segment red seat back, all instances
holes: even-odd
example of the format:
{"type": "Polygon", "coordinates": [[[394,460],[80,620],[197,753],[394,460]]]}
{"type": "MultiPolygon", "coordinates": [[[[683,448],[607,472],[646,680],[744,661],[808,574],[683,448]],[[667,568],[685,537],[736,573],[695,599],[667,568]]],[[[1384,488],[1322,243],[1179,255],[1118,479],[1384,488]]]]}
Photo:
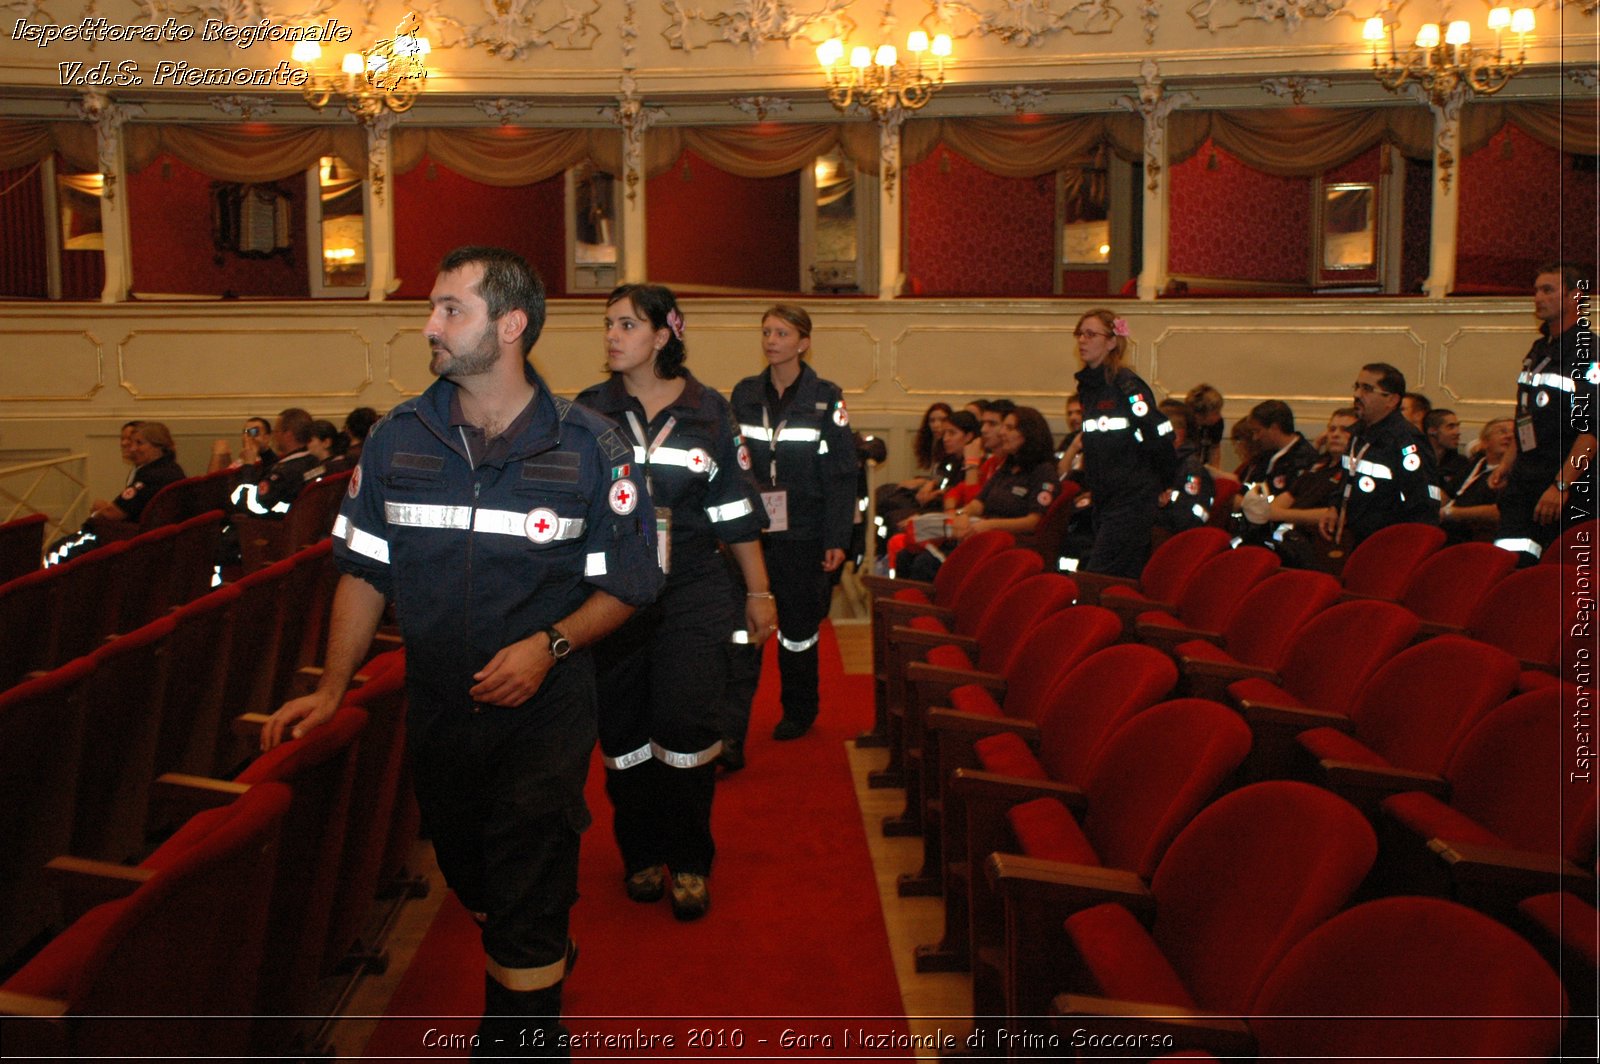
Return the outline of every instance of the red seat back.
{"type": "Polygon", "coordinates": [[[242,595],[236,585],[221,586],[179,608],[172,615],[174,630],[170,643],[172,659],[182,665],[169,671],[168,694],[157,750],[157,774],[173,771],[206,776],[216,770],[215,758],[218,735],[225,714],[232,708],[225,704],[235,606],[242,595]]]}
{"type": "Polygon", "coordinates": [[[0,585],[0,690],[20,682],[28,672],[48,668],[55,640],[54,633],[61,620],[61,612],[57,604],[63,587],[61,575],[65,567],[60,566],[29,573],[0,585]]]}
{"type": "Polygon", "coordinates": [[[1479,602],[1487,592],[1515,566],[1518,556],[1491,544],[1473,542],[1447,547],[1426,558],[1414,573],[1400,601],[1425,621],[1461,627],[1466,626],[1479,602]]]}
{"type": "Polygon", "coordinates": [[[1260,582],[1278,571],[1281,563],[1276,553],[1261,547],[1242,546],[1210,556],[1195,572],[1177,602],[1177,615],[1186,627],[1207,632],[1222,632],[1242,603],[1244,596],[1260,582]]]}
{"type": "Polygon", "coordinates": [[[1233,518],[1233,504],[1241,489],[1240,481],[1230,478],[1218,478],[1214,480],[1215,495],[1207,522],[1208,526],[1224,530],[1230,529],[1233,518]]]}
{"type": "Polygon", "coordinates": [[[982,562],[973,572],[969,581],[965,583],[960,597],[954,604],[953,630],[962,634],[976,636],[982,620],[997,600],[1011,587],[1026,578],[1041,572],[1043,565],[1042,559],[1036,553],[1018,548],[1013,548],[999,552],[982,562]]]}
{"type": "Polygon", "coordinates": [[[38,570],[40,566],[43,549],[43,539],[47,520],[45,514],[37,513],[0,524],[0,584],[38,570]]]}
{"type": "Polygon", "coordinates": [[[1462,1060],[1547,1059],[1558,1049],[1568,999],[1556,974],[1527,941],[1490,918],[1451,902],[1431,898],[1397,897],[1370,902],[1333,917],[1299,942],[1273,971],[1253,1004],[1251,1025],[1262,1059],[1393,1060],[1420,1058],[1462,1060]]]}
{"type": "Polygon", "coordinates": [[[966,582],[978,565],[999,552],[1015,546],[1015,538],[1009,531],[995,530],[977,533],[961,543],[947,558],[935,574],[933,601],[941,606],[950,607],[959,599],[966,582]]]}
{"type": "Polygon", "coordinates": [[[1215,702],[1192,698],[1166,701],[1132,717],[1111,733],[1097,757],[1084,787],[1089,805],[1081,826],[1105,866],[1133,871],[1149,879],[1173,839],[1243,761],[1251,745],[1251,731],[1237,713],[1215,702]]]}
{"type": "Polygon", "coordinates": [[[1075,667],[1091,655],[1113,644],[1122,633],[1121,621],[1114,612],[1099,606],[1075,605],[1062,610],[1038,624],[1029,635],[1013,659],[1014,668],[1008,671],[1004,707],[1006,715],[1020,719],[1037,720],[1047,704],[1051,693],[1064,682],[1075,667]]]}
{"type": "Polygon", "coordinates": [[[1226,549],[1230,540],[1228,534],[1220,529],[1207,526],[1183,531],[1168,539],[1155,549],[1140,575],[1139,588],[1143,596],[1159,602],[1177,603],[1192,576],[1206,560],[1226,549]]]}
{"type": "Polygon", "coordinates": [[[1363,684],[1374,671],[1411,642],[1421,624],[1416,616],[1400,605],[1380,600],[1355,600],[1333,605],[1310,619],[1294,636],[1279,670],[1285,688],[1307,706],[1326,711],[1349,713],[1363,684]]]}
{"type": "Polygon", "coordinates": [[[1146,645],[1120,644],[1101,650],[1082,661],[1061,681],[1047,701],[1039,718],[1039,761],[1052,779],[1081,786],[1087,780],[1089,767],[1107,737],[1122,722],[1165,698],[1177,682],[1177,668],[1168,656],[1146,645]]]}
{"type": "Polygon", "coordinates": [[[1503,652],[1472,639],[1447,634],[1407,648],[1377,669],[1364,685],[1351,711],[1357,739],[1397,768],[1441,774],[1454,750],[1475,723],[1514,693],[1519,671],[1518,661],[1503,652]]]}
{"type": "Polygon", "coordinates": [[[1424,559],[1438,550],[1444,544],[1445,534],[1437,525],[1406,523],[1386,527],[1372,534],[1354,549],[1346,561],[1342,574],[1343,587],[1353,595],[1398,601],[1412,575],[1424,559]]]}
{"type": "Polygon", "coordinates": [[[1566,529],[1541,553],[1540,564],[1572,565],[1577,564],[1593,564],[1595,548],[1600,544],[1600,520],[1592,520],[1572,525],[1566,529]]]}
{"type": "Polygon", "coordinates": [[[1523,661],[1554,672],[1558,669],[1563,632],[1571,629],[1555,620],[1564,616],[1562,587],[1575,585],[1577,570],[1573,567],[1549,564],[1542,564],[1511,572],[1486,592],[1466,623],[1467,630],[1473,637],[1502,649],[1523,661]]]}
{"type": "Polygon", "coordinates": [[[1043,619],[1071,605],[1077,596],[1078,588],[1073,580],[1061,574],[1041,572],[1012,584],[1003,594],[997,596],[979,624],[978,633],[979,645],[978,666],[981,670],[1002,675],[1007,674],[1016,655],[1021,649],[1029,632],[1043,619]]]}
{"type": "Polygon", "coordinates": [[[1266,976],[1294,943],[1344,905],[1374,863],[1377,838],[1358,809],[1328,791],[1294,781],[1273,781],[1240,788],[1201,811],[1174,840],[1151,882],[1158,910],[1151,934],[1200,1007],[1237,1016],[1254,1000],[1266,976]]]}

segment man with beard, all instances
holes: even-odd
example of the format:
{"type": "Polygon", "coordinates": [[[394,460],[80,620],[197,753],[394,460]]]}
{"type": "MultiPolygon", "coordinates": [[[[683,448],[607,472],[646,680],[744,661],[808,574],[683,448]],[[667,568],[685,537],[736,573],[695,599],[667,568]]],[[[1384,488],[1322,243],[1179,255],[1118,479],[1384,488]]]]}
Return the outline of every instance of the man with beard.
{"type": "Polygon", "coordinates": [[[370,434],[334,530],[336,559],[344,573],[335,600],[325,672],[315,694],[286,703],[262,729],[263,750],[329,720],[368,646],[388,600],[395,601],[407,651],[407,730],[419,806],[447,882],[479,920],[486,957],[485,1014],[475,1044],[479,1054],[562,1055],[561,983],[575,953],[567,938],[569,910],[577,895],[579,833],[590,823],[582,792],[596,733],[595,680],[589,647],[655,596],[661,585],[649,499],[630,471],[632,448],[608,420],[554,396],[526,359],[545,321],[543,285],[521,258],[502,249],[466,247],[445,258],[432,292],[426,330],[436,382],[421,396],[396,407],[370,434]]]}
{"type": "Polygon", "coordinates": [[[1407,388],[1403,373],[1392,365],[1379,363],[1362,366],[1353,387],[1354,405],[1360,419],[1343,460],[1346,476],[1342,505],[1325,513],[1320,529],[1331,541],[1344,529],[1349,529],[1355,544],[1388,525],[1404,523],[1437,524],[1442,497],[1431,447],[1400,411],[1400,398],[1407,388]]]}

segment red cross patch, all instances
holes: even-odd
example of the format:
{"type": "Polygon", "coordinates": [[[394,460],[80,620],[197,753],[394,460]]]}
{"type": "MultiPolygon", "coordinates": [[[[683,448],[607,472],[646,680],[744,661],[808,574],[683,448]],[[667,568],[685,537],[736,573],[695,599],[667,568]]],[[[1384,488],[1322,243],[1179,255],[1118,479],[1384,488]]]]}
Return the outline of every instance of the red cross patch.
{"type": "Polygon", "coordinates": [[[737,460],[741,469],[748,471],[751,467],[751,460],[749,452],[746,446],[741,442],[737,448],[737,460]]]}
{"type": "Polygon", "coordinates": [[[699,473],[708,471],[711,465],[711,460],[709,454],[701,448],[693,448],[688,451],[687,459],[688,467],[694,472],[699,473]]]}
{"type": "Polygon", "coordinates": [[[636,489],[630,481],[620,480],[613,483],[610,489],[608,501],[613,512],[619,515],[626,515],[632,512],[636,507],[638,502],[636,489]]]}
{"type": "Polygon", "coordinates": [[[529,512],[525,520],[525,533],[528,539],[537,544],[547,543],[555,538],[559,525],[558,515],[550,508],[537,508],[529,512]]]}
{"type": "Polygon", "coordinates": [[[849,417],[845,402],[841,399],[836,406],[833,412],[833,419],[838,426],[843,427],[849,425],[849,417]]]}
{"type": "Polygon", "coordinates": [[[362,474],[359,465],[352,472],[349,482],[347,492],[349,498],[354,499],[359,495],[362,474]]]}

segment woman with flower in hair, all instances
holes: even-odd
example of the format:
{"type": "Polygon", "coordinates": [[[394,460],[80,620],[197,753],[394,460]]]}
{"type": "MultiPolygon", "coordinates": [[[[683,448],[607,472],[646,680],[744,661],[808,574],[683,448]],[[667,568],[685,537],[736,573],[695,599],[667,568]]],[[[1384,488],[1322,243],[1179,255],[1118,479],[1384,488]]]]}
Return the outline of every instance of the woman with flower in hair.
{"type": "Polygon", "coordinates": [[[628,897],[653,903],[670,890],[674,914],[685,921],[703,916],[709,905],[707,881],[714,854],[711,819],[717,757],[722,753],[718,712],[727,671],[724,649],[741,628],[755,645],[777,630],[777,616],[758,539],[765,517],[726,398],[697,381],[685,367],[684,320],[671,290],[658,285],[629,283],[611,292],[605,318],[607,380],[584,391],[577,401],[614,419],[633,446],[613,459],[643,474],[654,509],[665,586],[655,603],[642,609],[596,648],[600,740],[628,897]],[[719,545],[726,545],[749,588],[742,617],[719,545]]]}
{"type": "Polygon", "coordinates": [[[1152,388],[1125,365],[1130,334],[1126,321],[1108,309],[1095,309],[1080,317],[1074,333],[1083,367],[1076,375],[1084,420],[1082,432],[1074,440],[1065,459],[1067,465],[1081,451],[1085,484],[1093,499],[1094,543],[1083,570],[1137,578],[1149,556],[1151,532],[1156,519],[1159,495],[1176,470],[1172,423],[1159,411],[1152,388]]]}

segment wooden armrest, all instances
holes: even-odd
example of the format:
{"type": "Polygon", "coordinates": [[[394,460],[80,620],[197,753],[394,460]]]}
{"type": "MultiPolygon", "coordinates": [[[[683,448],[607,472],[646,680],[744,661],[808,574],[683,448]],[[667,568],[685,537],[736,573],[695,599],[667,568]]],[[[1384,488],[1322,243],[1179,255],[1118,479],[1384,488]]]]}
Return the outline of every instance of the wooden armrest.
{"type": "Polygon", "coordinates": [[[1007,680],[1001,675],[973,670],[964,670],[932,665],[925,662],[912,662],[908,667],[905,678],[908,683],[930,688],[943,687],[947,689],[974,684],[991,691],[1004,692],[1007,680]]]}
{"type": "Polygon", "coordinates": [[[1178,660],[1178,664],[1183,673],[1192,678],[1204,678],[1217,682],[1222,686],[1247,678],[1258,678],[1277,683],[1282,680],[1274,670],[1241,662],[1221,662],[1182,655],[1178,660]]]}
{"type": "Polygon", "coordinates": [[[873,603],[874,620],[881,620],[885,623],[894,623],[896,620],[918,616],[930,616],[943,619],[951,618],[955,615],[952,609],[928,603],[907,602],[889,599],[879,599],[873,603]]]}
{"type": "Polygon", "coordinates": [[[95,906],[126,897],[154,875],[153,870],[64,855],[56,857],[46,864],[44,872],[47,882],[60,893],[64,917],[70,924],[95,906]]]}
{"type": "Polygon", "coordinates": [[[235,737],[243,739],[255,739],[260,737],[262,727],[271,719],[268,715],[256,713],[245,713],[235,716],[232,722],[232,732],[235,737]]]}
{"type": "Polygon", "coordinates": [[[1051,797],[1060,801],[1075,813],[1081,813],[1086,807],[1086,800],[1081,790],[1071,785],[1054,781],[1017,778],[972,769],[960,768],[952,774],[953,785],[962,796],[973,802],[985,801],[1013,805],[1043,797],[1051,797]]]}
{"type": "Polygon", "coordinates": [[[875,595],[891,595],[903,590],[920,590],[930,595],[934,592],[934,584],[930,581],[922,581],[905,578],[892,578],[876,574],[864,574],[859,577],[862,586],[875,595]]]}
{"type": "Polygon", "coordinates": [[[68,1033],[65,1017],[68,1009],[68,1002],[0,990],[0,1014],[6,1017],[3,1026],[6,1054],[14,1059],[47,1058],[63,1058],[67,1057],[68,1033]]]}
{"type": "Polygon", "coordinates": [[[1049,905],[1053,918],[1061,918],[1099,904],[1116,903],[1124,906],[1147,924],[1155,911],[1155,897],[1141,878],[1132,872],[1050,861],[999,852],[988,855],[984,867],[989,883],[1004,899],[1026,905],[1049,905]]]}
{"type": "Polygon", "coordinates": [[[1428,841],[1428,848],[1445,861],[1457,886],[1467,890],[1489,892],[1518,900],[1542,893],[1570,890],[1593,897],[1593,878],[1570,861],[1558,855],[1540,853],[1461,842],[1452,842],[1435,838],[1428,841]]]}
{"type": "Polygon", "coordinates": [[[1221,633],[1190,628],[1181,626],[1161,625],[1134,621],[1134,637],[1140,641],[1174,657],[1177,645],[1193,640],[1202,640],[1219,646],[1223,637],[1221,633]]]}
{"type": "Polygon", "coordinates": [[[249,790],[249,785],[189,774],[167,773],[157,778],[151,785],[150,801],[153,808],[159,806],[182,816],[190,816],[209,809],[225,806],[249,790]]]}
{"type": "Polygon", "coordinates": [[[1448,801],[1450,787],[1447,781],[1433,774],[1388,766],[1377,766],[1326,759],[1318,763],[1329,788],[1340,792],[1353,791],[1377,792],[1375,800],[1388,795],[1411,791],[1420,791],[1448,801]]]}
{"type": "Polygon", "coordinates": [[[929,632],[907,626],[896,626],[889,630],[888,639],[891,645],[897,645],[915,647],[929,647],[943,645],[951,645],[968,652],[969,658],[977,652],[978,643],[975,637],[949,631],[943,632],[929,632]]]}
{"type": "Polygon", "coordinates": [[[1249,1058],[1255,1056],[1255,1042],[1246,1024],[1241,1020],[1207,1014],[1173,1005],[1130,1001],[1063,993],[1052,1000],[1053,1024],[1068,1044],[1079,1045],[1078,1037],[1091,1038],[1103,1028],[1106,1035],[1117,1035],[1119,1046],[1149,1047],[1165,1050],[1202,1049],[1221,1059],[1249,1058]],[[1085,1030],[1085,1021],[1092,1023],[1092,1028],[1085,1030]]]}
{"type": "Polygon", "coordinates": [[[1075,581],[1079,589],[1078,603],[1097,604],[1104,589],[1111,586],[1124,586],[1138,588],[1138,580],[1098,573],[1078,571],[1070,574],[1071,578],[1075,581]]]}
{"type": "Polygon", "coordinates": [[[959,711],[948,707],[931,707],[925,718],[925,727],[956,736],[964,736],[969,743],[988,735],[1010,732],[1018,735],[1031,746],[1036,746],[1038,739],[1038,725],[1029,720],[959,711]]]}
{"type": "Polygon", "coordinates": [[[401,648],[404,644],[402,637],[396,632],[381,630],[374,635],[372,646],[380,648],[380,651],[401,648]]]}
{"type": "Polygon", "coordinates": [[[1245,720],[1253,726],[1259,724],[1281,725],[1301,730],[1324,726],[1332,727],[1347,734],[1353,732],[1353,722],[1346,715],[1312,708],[1277,705],[1240,698],[1234,702],[1245,720]]]}
{"type": "MultiPolygon", "coordinates": [[[[67,1003],[59,1000],[32,996],[14,992],[0,990],[0,1014],[15,1017],[58,1018],[64,1016],[67,1010],[67,1003]]],[[[13,1024],[6,1024],[8,1048],[20,1053],[19,1047],[10,1044],[10,1033],[13,1029],[13,1024]]]]}

